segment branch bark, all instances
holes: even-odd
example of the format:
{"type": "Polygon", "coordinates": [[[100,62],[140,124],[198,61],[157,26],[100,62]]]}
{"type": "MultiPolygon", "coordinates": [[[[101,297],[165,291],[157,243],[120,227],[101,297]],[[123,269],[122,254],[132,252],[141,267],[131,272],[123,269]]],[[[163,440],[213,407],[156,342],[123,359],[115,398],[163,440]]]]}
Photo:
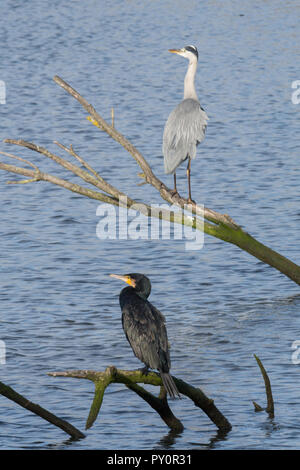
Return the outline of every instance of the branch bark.
{"type": "Polygon", "coordinates": [[[255,402],[253,400],[253,406],[254,404],[255,411],[264,411],[264,410],[268,413],[271,418],[274,418],[274,404],[270,380],[266,371],[260,359],[254,353],[254,356],[262,374],[264,380],[266,393],[267,401],[267,407],[263,408],[255,402]]]}
{"type": "MultiPolygon", "coordinates": [[[[157,397],[147,391],[142,387],[137,384],[140,383],[149,384],[162,387],[162,381],[159,374],[150,371],[146,376],[139,370],[130,371],[117,369],[113,366],[108,366],[104,372],[88,370],[81,370],[58,372],[49,372],[48,375],[55,377],[67,377],[92,380],[95,385],[94,399],[89,414],[86,425],[86,429],[90,428],[96,419],[100,410],[106,388],[112,383],[123,383],[147,402],[161,417],[168,426],[173,430],[177,432],[183,430],[183,425],[173,414],[169,406],[165,393],[160,393],[159,397],[157,397]]],[[[197,407],[201,408],[215,425],[221,430],[228,431],[231,429],[231,425],[215,405],[213,400],[209,398],[198,388],[196,388],[180,379],[173,376],[172,377],[180,394],[184,395],[191,399],[197,407]]]]}
{"type": "Polygon", "coordinates": [[[13,389],[4,383],[0,382],[0,394],[13,401],[24,408],[39,416],[57,427],[61,428],[65,432],[69,434],[73,438],[77,439],[85,437],[84,434],[69,423],[67,421],[63,420],[37,404],[33,403],[23,396],[18,393],[13,389]]]}
{"type": "MultiPolygon", "coordinates": [[[[72,146],[68,148],[58,142],[54,142],[78,160],[86,168],[84,169],[50,152],[46,149],[33,143],[12,139],[5,139],[4,142],[30,149],[50,158],[70,172],[81,178],[84,182],[93,186],[96,190],[85,187],[43,172],[30,162],[26,162],[34,168],[30,170],[0,162],[0,169],[25,176],[30,179],[18,183],[27,183],[37,181],[46,181],[77,193],[112,205],[130,208],[134,207],[147,217],[154,217],[185,225],[203,231],[207,234],[234,245],[272,267],[276,269],[300,286],[300,266],[258,241],[247,232],[228,215],[219,213],[211,209],[195,204],[188,204],[187,200],[172,192],[165,184],[156,177],[146,160],[141,154],[113,125],[109,125],[83,97],[73,88],[59,77],[55,76],[54,81],[78,101],[89,114],[88,119],[105,132],[127,150],[141,168],[145,183],[150,184],[159,192],[162,198],[170,204],[177,206],[185,211],[171,211],[158,209],[136,201],[106,181],[81,157],[75,152],[72,146]],[[192,216],[186,216],[189,212],[192,216]]],[[[0,153],[7,155],[4,151],[0,153]]]]}

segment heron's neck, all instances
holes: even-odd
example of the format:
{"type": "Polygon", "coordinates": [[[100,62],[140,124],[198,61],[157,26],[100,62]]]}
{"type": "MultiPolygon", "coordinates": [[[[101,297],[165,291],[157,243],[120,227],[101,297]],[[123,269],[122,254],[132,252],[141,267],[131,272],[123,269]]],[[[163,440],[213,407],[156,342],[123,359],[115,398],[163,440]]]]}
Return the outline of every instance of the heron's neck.
{"type": "Polygon", "coordinates": [[[184,99],[190,98],[193,99],[198,100],[198,99],[195,88],[194,82],[197,66],[197,60],[190,62],[187,71],[184,82],[184,99]]]}

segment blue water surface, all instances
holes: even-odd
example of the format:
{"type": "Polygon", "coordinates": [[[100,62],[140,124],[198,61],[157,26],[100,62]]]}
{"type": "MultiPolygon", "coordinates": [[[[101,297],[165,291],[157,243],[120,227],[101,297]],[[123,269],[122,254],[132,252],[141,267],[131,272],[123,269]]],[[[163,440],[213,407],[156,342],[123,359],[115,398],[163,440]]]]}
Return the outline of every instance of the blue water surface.
{"type": "MultiPolygon", "coordinates": [[[[187,399],[170,403],[174,413],[186,427],[180,435],[172,436],[161,419],[143,400],[122,385],[112,384],[106,391],[100,415],[83,440],[72,441],[60,430],[0,395],[0,449],[299,449],[300,395],[299,389],[300,369],[292,344],[300,338],[300,288],[288,278],[235,247],[206,235],[202,250],[187,251],[185,239],[99,239],[96,234],[98,202],[44,182],[6,186],[6,182],[25,178],[1,172],[0,276],[1,288],[0,339],[6,346],[5,363],[0,364],[1,380],[26,397],[83,430],[93,396],[93,385],[89,381],[49,377],[46,372],[73,369],[103,370],[110,364],[129,370],[140,366],[122,332],[118,300],[121,284],[107,276],[111,273],[143,272],[152,280],[151,302],[166,315],[174,375],[200,388],[211,398],[233,426],[227,435],[220,434],[207,416],[187,399]],[[265,407],[264,382],[253,355],[258,354],[269,374],[275,403],[275,418],[254,411],[253,400],[265,407]]],[[[158,177],[171,187],[173,177],[164,174],[161,146],[164,124],[171,110],[182,98],[186,60],[168,53],[168,49],[195,43],[200,53],[196,85],[200,101],[210,118],[205,139],[192,166],[192,198],[219,212],[228,213],[254,237],[299,264],[299,189],[300,105],[292,102],[292,83],[299,79],[299,2],[289,1],[157,1],[54,0],[50,2],[8,0],[1,16],[1,55],[0,78],[5,84],[5,103],[0,104],[2,138],[26,139],[76,162],[52,142],[70,145],[109,182],[138,201],[161,204],[160,194],[151,186],[140,185],[139,168],[129,153],[87,121],[85,109],[51,79],[57,74],[79,91],[107,121],[114,107],[116,128],[140,150],[158,177]]],[[[0,150],[26,158],[46,172],[77,183],[81,182],[46,156],[1,142],[0,150]]],[[[179,193],[187,194],[185,164],[177,170],[179,193]]],[[[23,164],[1,155],[1,162],[23,164]]]]}

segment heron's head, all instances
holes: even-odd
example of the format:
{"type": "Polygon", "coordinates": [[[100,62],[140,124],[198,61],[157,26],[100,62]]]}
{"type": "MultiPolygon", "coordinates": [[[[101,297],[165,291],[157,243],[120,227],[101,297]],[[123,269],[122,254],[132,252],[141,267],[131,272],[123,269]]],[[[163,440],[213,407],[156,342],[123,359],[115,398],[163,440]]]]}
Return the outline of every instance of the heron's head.
{"type": "Polygon", "coordinates": [[[193,45],[188,45],[181,49],[169,49],[169,52],[178,54],[190,60],[190,62],[195,60],[198,61],[198,53],[197,48],[193,45]]]}
{"type": "Polygon", "coordinates": [[[150,281],[145,275],[137,273],[132,273],[123,275],[110,274],[110,277],[116,278],[121,280],[125,282],[135,289],[137,293],[141,295],[142,297],[146,298],[150,295],[151,289],[151,283],[150,281]]]}

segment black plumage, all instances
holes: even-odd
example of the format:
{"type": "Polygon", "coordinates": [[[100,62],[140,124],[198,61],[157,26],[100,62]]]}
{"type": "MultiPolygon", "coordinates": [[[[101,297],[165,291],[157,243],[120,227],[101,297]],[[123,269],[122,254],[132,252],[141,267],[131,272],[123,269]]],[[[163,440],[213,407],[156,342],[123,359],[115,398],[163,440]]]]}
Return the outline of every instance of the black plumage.
{"type": "Polygon", "coordinates": [[[144,373],[150,368],[159,370],[165,388],[168,394],[173,398],[180,396],[175,384],[169,372],[171,366],[167,334],[165,323],[165,316],[147,300],[151,291],[151,284],[149,279],[141,274],[133,273],[122,276],[116,275],[110,275],[128,283],[130,286],[123,289],[120,294],[119,300],[122,313],[122,324],[127,339],[131,346],[135,356],[145,364],[144,373]]]}

